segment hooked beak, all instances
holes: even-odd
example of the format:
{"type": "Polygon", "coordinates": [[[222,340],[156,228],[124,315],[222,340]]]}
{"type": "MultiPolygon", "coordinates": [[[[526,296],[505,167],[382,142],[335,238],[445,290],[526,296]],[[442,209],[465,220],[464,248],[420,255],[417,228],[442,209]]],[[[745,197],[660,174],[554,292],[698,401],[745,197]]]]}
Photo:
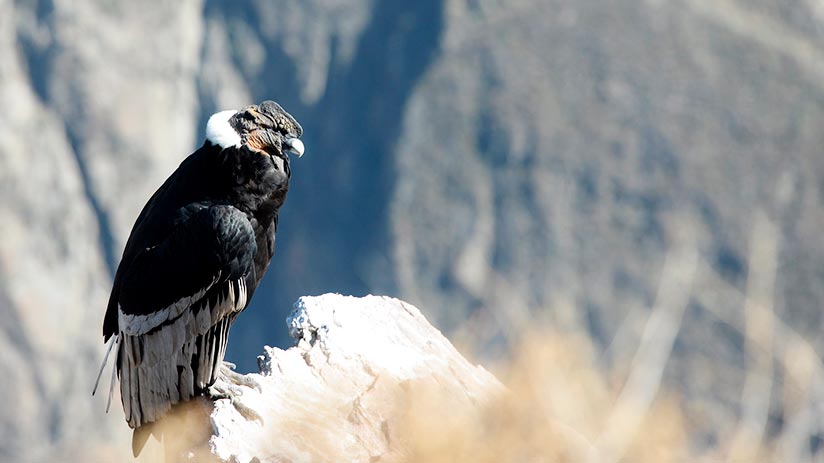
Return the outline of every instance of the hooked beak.
{"type": "Polygon", "coordinates": [[[300,139],[296,138],[287,138],[284,143],[285,152],[286,151],[296,155],[300,158],[304,153],[305,148],[303,143],[300,139]]]}

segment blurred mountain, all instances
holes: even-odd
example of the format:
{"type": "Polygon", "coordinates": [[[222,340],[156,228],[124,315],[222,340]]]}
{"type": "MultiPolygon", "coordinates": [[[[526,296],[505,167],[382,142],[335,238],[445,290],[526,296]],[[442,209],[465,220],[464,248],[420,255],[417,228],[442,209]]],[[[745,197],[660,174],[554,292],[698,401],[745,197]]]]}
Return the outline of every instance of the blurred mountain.
{"type": "Polygon", "coordinates": [[[780,378],[790,375],[782,363],[796,360],[787,347],[790,338],[808,339],[817,352],[824,352],[822,340],[824,192],[824,11],[810,2],[771,2],[704,1],[522,2],[449,3],[445,10],[443,35],[438,54],[408,101],[402,130],[393,152],[398,175],[390,203],[394,273],[402,297],[438,313],[442,328],[497,325],[498,330],[470,332],[494,342],[546,310],[557,327],[586,333],[603,346],[605,364],[629,368],[640,339],[655,325],[646,324],[651,308],[672,302],[659,289],[667,262],[676,261],[679,247],[695,248],[699,258],[680,325],[663,378],[685,395],[698,445],[730,438],[738,418],[751,412],[744,395],[766,395],[766,404],[751,405],[768,420],[767,435],[788,428],[779,401],[802,396],[795,383],[783,390],[780,378]],[[762,387],[744,369],[761,367],[756,376],[769,378],[762,387]],[[756,346],[766,359],[745,355],[745,346],[756,346]],[[761,318],[756,307],[770,311],[761,318]]]}
{"type": "Polygon", "coordinates": [[[664,381],[684,393],[702,445],[729,437],[736,419],[752,410],[740,397],[748,385],[747,366],[764,366],[768,379],[768,434],[782,431],[780,399],[792,341],[822,352],[824,185],[824,7],[811,0],[780,2],[732,0],[498,1],[195,1],[146,3],[32,0],[0,0],[0,222],[0,353],[0,391],[13,398],[0,416],[0,459],[38,460],[54,455],[120,454],[128,437],[118,403],[104,416],[104,398],[88,399],[103,351],[100,329],[111,279],[132,224],[146,200],[183,158],[202,143],[205,121],[213,112],[274,98],[304,125],[307,155],[293,163],[293,186],[281,215],[275,261],[250,308],[234,327],[229,356],[249,371],[262,344],[287,344],[281,321],[300,294],[383,292],[415,302],[440,328],[481,345],[489,356],[504,349],[519,325],[544,316],[562,329],[588,334],[603,348],[604,363],[627,370],[654,308],[669,301],[662,279],[683,248],[697,251],[696,271],[684,279],[688,295],[677,315],[664,381]],[[763,358],[747,356],[748,346],[762,341],[767,350],[763,358]],[[767,310],[766,325],[752,324],[758,308],[767,310]]]}

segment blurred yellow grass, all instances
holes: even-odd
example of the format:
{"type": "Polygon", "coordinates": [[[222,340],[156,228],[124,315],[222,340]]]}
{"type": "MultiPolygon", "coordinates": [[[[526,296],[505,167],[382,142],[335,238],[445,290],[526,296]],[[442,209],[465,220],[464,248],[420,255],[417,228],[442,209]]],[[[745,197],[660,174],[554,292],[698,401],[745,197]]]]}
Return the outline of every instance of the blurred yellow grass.
{"type": "Polygon", "coordinates": [[[687,461],[689,455],[685,437],[685,429],[677,401],[671,397],[659,398],[643,417],[636,431],[624,434],[626,455],[606,454],[609,450],[598,449],[598,438],[608,432],[607,426],[621,427],[628,424],[612,415],[619,393],[609,383],[598,364],[589,340],[583,337],[565,335],[547,330],[525,335],[517,347],[512,361],[494,368],[496,375],[505,383],[507,390],[479,408],[463,406],[442,389],[421,387],[410,388],[407,416],[400,434],[408,441],[407,461],[436,463],[459,462],[598,462],[606,461],[663,462],[687,461]]]}
{"type": "MultiPolygon", "coordinates": [[[[763,211],[756,211],[749,238],[749,274],[745,291],[730,286],[700,257],[689,223],[683,223],[672,232],[674,242],[659,276],[658,294],[645,319],[630,321],[638,326],[628,352],[625,345],[610,366],[585,329],[559,330],[565,324],[544,315],[537,319],[520,308],[502,305],[494,313],[497,320],[473,320],[453,336],[466,352],[474,351],[473,338],[491,339],[497,331],[508,341],[511,358],[492,369],[509,391],[477,410],[458,407],[442,392],[418,388],[411,399],[404,431],[409,442],[408,461],[417,462],[669,462],[736,463],[821,461],[822,451],[812,444],[820,434],[819,412],[824,381],[824,364],[809,342],[782,322],[773,311],[780,234],[763,211]],[[738,402],[732,405],[739,415],[736,423],[691,422],[684,414],[686,397],[678,385],[662,381],[689,300],[701,301],[703,309],[743,335],[746,364],[714,365],[708,374],[719,368],[741,372],[744,379],[738,402]],[[717,313],[712,302],[718,295],[740,301],[743,311],[743,323],[732,314],[717,313]],[[778,432],[768,432],[768,422],[777,405],[785,424],[778,432]],[[694,437],[708,430],[717,431],[719,442],[696,444],[694,437]],[[778,383],[784,396],[773,395],[778,383]]],[[[514,295],[506,281],[496,281],[496,288],[505,292],[501,302],[514,295]]],[[[566,314],[577,309],[564,300],[554,313],[566,314]]]]}

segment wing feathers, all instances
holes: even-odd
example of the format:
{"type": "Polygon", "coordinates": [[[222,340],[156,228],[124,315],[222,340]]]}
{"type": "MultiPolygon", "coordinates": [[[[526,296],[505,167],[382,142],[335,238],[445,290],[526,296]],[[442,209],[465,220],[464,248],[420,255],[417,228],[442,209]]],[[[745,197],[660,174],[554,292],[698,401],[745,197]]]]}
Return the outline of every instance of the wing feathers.
{"type": "MultiPolygon", "coordinates": [[[[112,374],[110,379],[110,383],[108,397],[107,402],[106,411],[108,414],[111,404],[113,395],[114,387],[116,376],[118,370],[117,363],[117,359],[115,359],[112,369],[112,374]]],[[[118,334],[118,336],[113,336],[114,342],[114,350],[119,353],[120,346],[121,342],[121,338],[118,334]]],[[[104,362],[105,365],[105,359],[104,362]]]]}
{"type": "Polygon", "coordinates": [[[181,211],[180,222],[160,242],[129,252],[129,261],[119,267],[115,285],[118,330],[115,337],[119,339],[118,366],[121,376],[121,395],[127,420],[132,428],[155,421],[168,411],[174,403],[189,399],[209,387],[216,380],[225,352],[229,328],[238,312],[244,309],[248,301],[247,278],[255,284],[255,257],[257,250],[255,231],[246,215],[232,206],[193,206],[181,211]]]}
{"type": "Polygon", "coordinates": [[[176,403],[189,399],[199,392],[209,387],[216,379],[225,354],[229,328],[235,317],[245,306],[245,283],[242,277],[240,280],[231,280],[214,287],[188,310],[182,311],[178,317],[143,334],[132,335],[122,332],[118,335],[125,341],[121,344],[121,395],[127,420],[132,428],[157,420],[176,403]]]}
{"type": "Polygon", "coordinates": [[[220,278],[222,272],[218,272],[211,282],[206,286],[192,295],[183,297],[178,300],[169,306],[146,315],[127,314],[120,310],[118,311],[119,321],[119,327],[122,332],[131,335],[145,334],[170,321],[173,321],[180,316],[183,311],[190,308],[194,303],[202,298],[215,284],[220,278]]]}
{"type": "Polygon", "coordinates": [[[115,339],[114,337],[110,339],[108,347],[95,382],[93,390],[91,395],[95,395],[103,372],[107,363],[109,356],[115,343],[115,339]]]}

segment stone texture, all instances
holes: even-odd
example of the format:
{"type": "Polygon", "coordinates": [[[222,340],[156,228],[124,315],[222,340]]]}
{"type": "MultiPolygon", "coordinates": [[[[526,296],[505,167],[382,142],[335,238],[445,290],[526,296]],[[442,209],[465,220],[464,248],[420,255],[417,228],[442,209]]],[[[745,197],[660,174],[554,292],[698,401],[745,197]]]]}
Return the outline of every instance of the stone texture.
{"type": "Polygon", "coordinates": [[[468,362],[437,329],[431,326],[417,308],[400,300],[375,296],[358,298],[326,293],[321,296],[300,298],[287,322],[296,346],[283,350],[267,346],[259,360],[261,373],[248,375],[260,385],[260,391],[244,387],[243,404],[260,414],[264,424],[244,418],[227,399],[216,402],[210,417],[214,433],[209,442],[210,450],[222,461],[299,462],[328,461],[367,462],[376,461],[402,461],[405,454],[403,427],[409,413],[407,401],[417,388],[434,387],[445,396],[455,411],[478,407],[505,389],[487,370],[468,362]]]}

